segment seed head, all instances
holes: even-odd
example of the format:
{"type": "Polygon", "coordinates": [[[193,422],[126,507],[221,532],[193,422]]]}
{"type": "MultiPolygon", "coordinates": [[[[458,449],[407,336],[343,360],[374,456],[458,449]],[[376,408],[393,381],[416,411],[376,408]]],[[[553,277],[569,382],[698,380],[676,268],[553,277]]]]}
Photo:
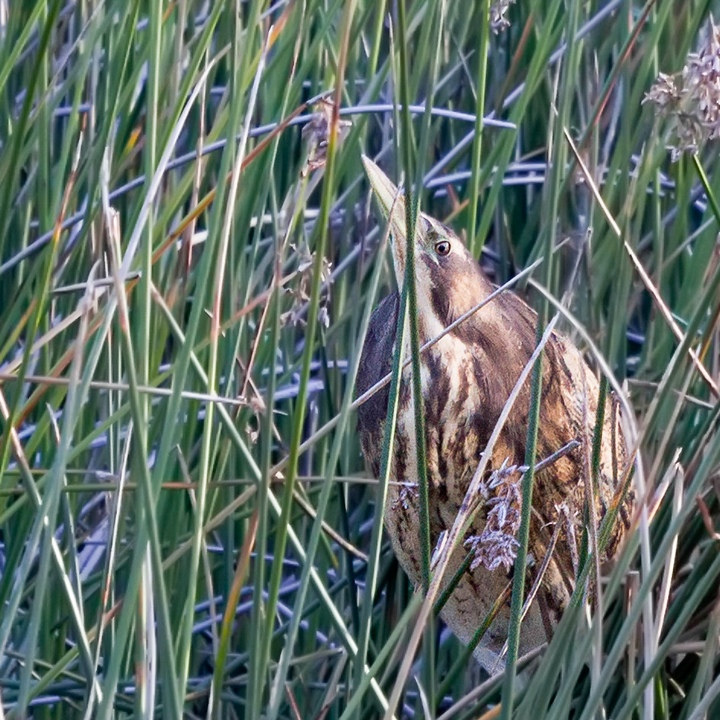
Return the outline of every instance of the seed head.
{"type": "Polygon", "coordinates": [[[661,73],[643,101],[655,104],[661,115],[669,122],[668,137],[673,162],[677,160],[683,152],[696,153],[705,142],[720,137],[720,29],[711,21],[707,42],[695,53],[690,53],[682,70],[672,75],[661,73]]]}

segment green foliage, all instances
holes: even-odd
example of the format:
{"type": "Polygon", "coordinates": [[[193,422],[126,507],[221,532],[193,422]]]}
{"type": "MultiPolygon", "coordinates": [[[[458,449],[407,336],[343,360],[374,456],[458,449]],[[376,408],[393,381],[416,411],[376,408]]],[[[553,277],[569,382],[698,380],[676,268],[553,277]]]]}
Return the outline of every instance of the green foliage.
{"type": "Polygon", "coordinates": [[[671,162],[672,128],[644,98],[660,72],[681,74],[688,54],[707,44],[714,2],[516,2],[506,10],[510,26],[495,34],[487,21],[501,3],[333,1],[262,2],[0,2],[0,564],[0,718],[179,717],[265,718],[478,717],[502,701],[506,717],[700,718],[720,716],[718,408],[720,269],[717,259],[717,142],[712,133],[697,154],[671,162]],[[364,470],[355,428],[353,381],[370,311],[391,281],[382,228],[376,225],[359,157],[373,155],[393,179],[411,178],[410,196],[464,233],[498,285],[541,258],[523,292],[571,335],[634,410],[626,422],[639,456],[633,481],[644,503],[629,544],[587,612],[582,601],[569,610],[547,650],[497,678],[485,679],[457,641],[432,621],[411,665],[408,644],[423,598],[412,593],[381,533],[382,492],[364,470]],[[333,135],[333,105],[353,124],[333,135]]]}

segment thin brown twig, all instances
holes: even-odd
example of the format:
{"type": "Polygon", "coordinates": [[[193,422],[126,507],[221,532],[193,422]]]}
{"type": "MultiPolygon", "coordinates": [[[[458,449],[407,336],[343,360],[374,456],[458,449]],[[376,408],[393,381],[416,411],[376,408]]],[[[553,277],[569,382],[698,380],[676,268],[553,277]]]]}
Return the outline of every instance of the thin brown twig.
{"type": "MultiPolygon", "coordinates": [[[[596,201],[600,207],[608,223],[615,234],[621,241],[626,252],[653,301],[678,341],[682,343],[685,337],[661,295],[644,268],[635,252],[624,237],[620,228],[603,199],[597,186],[581,156],[569,132],[563,127],[563,133],[587,183],[596,201]]],[[[688,347],[688,354],[699,373],[715,397],[720,399],[720,390],[701,361],[697,353],[692,347],[688,347]]]]}

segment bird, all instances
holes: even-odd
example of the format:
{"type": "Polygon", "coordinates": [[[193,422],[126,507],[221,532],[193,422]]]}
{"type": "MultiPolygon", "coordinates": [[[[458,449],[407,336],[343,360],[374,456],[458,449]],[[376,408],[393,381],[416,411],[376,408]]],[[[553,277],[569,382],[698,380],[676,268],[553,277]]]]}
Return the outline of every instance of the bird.
{"type": "MultiPolygon", "coordinates": [[[[537,313],[512,291],[500,293],[448,332],[447,328],[477,305],[488,299],[495,288],[456,232],[424,212],[419,212],[413,241],[418,334],[421,347],[440,336],[420,354],[420,367],[431,544],[434,549],[453,525],[488,441],[517,380],[537,347],[537,313]]],[[[531,513],[526,583],[535,592],[522,620],[519,653],[524,654],[548,642],[573,593],[585,527],[593,520],[597,528],[611,507],[616,516],[599,559],[605,568],[616,556],[631,526],[635,497],[629,478],[628,453],[617,402],[608,402],[604,412],[596,487],[590,469],[600,382],[572,340],[553,330],[543,350],[541,395],[536,452],[537,461],[531,513]]],[[[443,581],[445,588],[454,576],[460,576],[439,615],[460,641],[468,645],[488,617],[492,620],[473,652],[482,667],[492,675],[504,669],[510,615],[510,596],[522,503],[521,487],[532,389],[529,378],[522,386],[489,456],[471,524],[452,554],[443,581]]],[[[398,290],[385,297],[373,311],[363,345],[356,382],[356,395],[363,395],[390,374],[396,350],[404,360],[399,389],[396,426],[383,521],[397,559],[417,589],[422,585],[421,527],[412,378],[408,332],[402,349],[395,348],[401,290],[404,282],[407,241],[404,196],[375,163],[363,155],[363,162],[374,196],[389,225],[393,269],[398,290]]],[[[389,395],[387,383],[357,407],[361,450],[372,474],[379,477],[389,395]]]]}

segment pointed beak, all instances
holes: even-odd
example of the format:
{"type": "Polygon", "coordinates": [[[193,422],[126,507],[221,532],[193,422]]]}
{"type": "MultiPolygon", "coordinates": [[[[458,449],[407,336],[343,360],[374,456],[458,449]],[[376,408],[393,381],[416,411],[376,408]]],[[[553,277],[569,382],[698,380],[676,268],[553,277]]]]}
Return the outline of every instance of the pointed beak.
{"type": "Polygon", "coordinates": [[[394,262],[396,278],[401,288],[404,274],[406,247],[406,225],[404,197],[399,190],[373,161],[363,154],[362,159],[370,184],[385,219],[390,223],[392,240],[391,244],[394,262]]]}

